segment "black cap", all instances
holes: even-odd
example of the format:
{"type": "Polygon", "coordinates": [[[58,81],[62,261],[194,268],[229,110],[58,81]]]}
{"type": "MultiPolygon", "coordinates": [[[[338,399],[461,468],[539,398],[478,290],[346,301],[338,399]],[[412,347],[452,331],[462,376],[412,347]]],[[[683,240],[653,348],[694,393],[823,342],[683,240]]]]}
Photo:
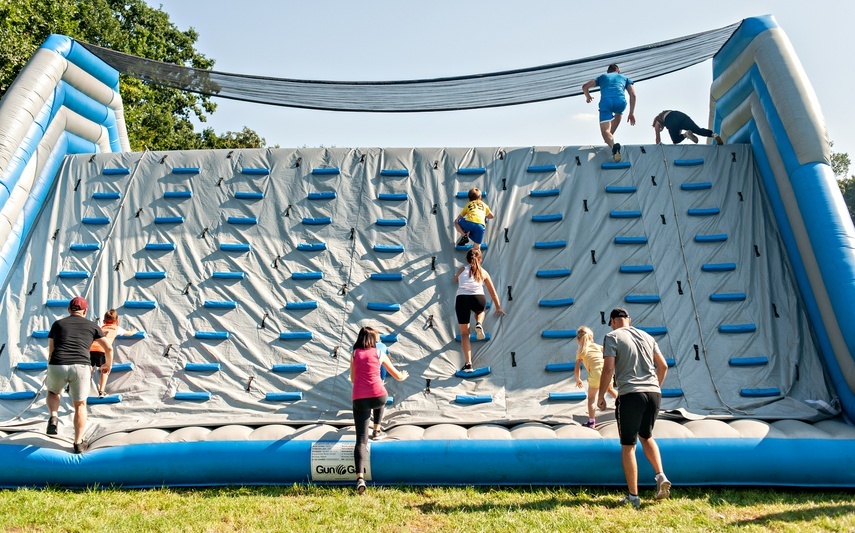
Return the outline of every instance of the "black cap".
{"type": "Polygon", "coordinates": [[[611,311],[610,316],[610,320],[617,318],[629,318],[628,312],[623,308],[615,308],[611,311]]]}

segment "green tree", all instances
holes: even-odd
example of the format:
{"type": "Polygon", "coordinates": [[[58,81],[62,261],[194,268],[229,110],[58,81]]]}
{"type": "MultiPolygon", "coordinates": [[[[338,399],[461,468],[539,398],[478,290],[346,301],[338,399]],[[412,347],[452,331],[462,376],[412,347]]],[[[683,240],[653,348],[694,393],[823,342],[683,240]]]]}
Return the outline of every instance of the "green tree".
{"type": "MultiPolygon", "coordinates": [[[[49,34],[58,33],[86,42],[149,59],[202,69],[211,69],[215,62],[194,49],[199,34],[192,28],[182,32],[171,22],[167,13],[149,6],[141,0],[0,0],[0,98],[4,94],[22,68],[49,34]]],[[[121,75],[120,84],[131,149],[139,151],[143,149],[164,150],[216,148],[252,148],[265,146],[265,140],[246,127],[240,132],[229,132],[219,135],[209,128],[200,133],[194,130],[192,116],[202,123],[217,107],[207,96],[159,86],[132,77],[121,75]]]]}
{"type": "Polygon", "coordinates": [[[849,172],[851,162],[848,153],[833,152],[833,141],[830,144],[832,148],[831,157],[831,163],[832,169],[838,181],[838,184],[851,218],[855,223],[855,175],[845,177],[849,172]]]}

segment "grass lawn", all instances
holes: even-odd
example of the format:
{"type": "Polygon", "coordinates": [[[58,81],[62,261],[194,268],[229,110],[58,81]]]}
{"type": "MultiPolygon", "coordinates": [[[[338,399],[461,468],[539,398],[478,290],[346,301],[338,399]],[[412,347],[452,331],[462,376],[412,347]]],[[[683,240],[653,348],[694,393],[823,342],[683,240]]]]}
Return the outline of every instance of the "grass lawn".
{"type": "Polygon", "coordinates": [[[713,489],[675,487],[670,500],[655,503],[650,490],[642,491],[642,509],[616,506],[621,493],[614,489],[576,488],[370,487],[364,496],[356,496],[351,487],[301,486],[283,487],[237,487],[186,489],[124,490],[115,489],[74,491],[54,488],[42,490],[24,489],[0,491],[0,531],[124,532],[129,531],[339,531],[343,532],[530,531],[730,531],[855,531],[855,496],[852,492],[713,489]]]}

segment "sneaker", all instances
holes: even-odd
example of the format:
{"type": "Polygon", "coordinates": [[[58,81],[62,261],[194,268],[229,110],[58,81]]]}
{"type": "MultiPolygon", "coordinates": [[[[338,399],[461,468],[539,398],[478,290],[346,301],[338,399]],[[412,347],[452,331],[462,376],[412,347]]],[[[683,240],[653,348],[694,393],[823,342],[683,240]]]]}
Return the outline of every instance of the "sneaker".
{"type": "Polygon", "coordinates": [[[581,425],[584,427],[591,428],[591,429],[595,429],[596,422],[594,421],[589,421],[581,425]]]}
{"type": "Polygon", "coordinates": [[[104,398],[106,396],[106,392],[102,390],[100,391],[98,391],[98,397],[100,398],[104,398]]]}
{"type": "Polygon", "coordinates": [[[358,478],[356,484],[356,488],[357,494],[361,495],[365,492],[367,487],[365,482],[363,478],[358,478]]]}
{"type": "Polygon", "coordinates": [[[377,431],[373,431],[371,436],[370,438],[375,441],[382,440],[386,438],[387,434],[381,430],[377,431]]]}
{"type": "Polygon", "coordinates": [[[48,435],[57,435],[58,418],[55,416],[50,416],[47,426],[46,433],[48,435]]]}
{"type": "Polygon", "coordinates": [[[613,146],[612,150],[613,156],[615,162],[620,162],[622,158],[620,153],[621,147],[620,143],[615,143],[613,146]]]}
{"type": "Polygon", "coordinates": [[[81,454],[88,450],[89,445],[85,441],[81,441],[83,442],[73,444],[73,450],[74,454],[81,454]]]}
{"type": "Polygon", "coordinates": [[[484,333],[482,324],[479,322],[475,324],[476,339],[480,341],[481,341],[485,339],[486,338],[485,333],[484,333]]]}
{"type": "Polygon", "coordinates": [[[685,137],[690,140],[694,143],[698,143],[698,138],[693,132],[689,131],[685,131],[684,134],[685,137]]]}
{"type": "Polygon", "coordinates": [[[637,497],[633,497],[628,495],[618,500],[618,505],[631,505],[638,510],[640,507],[640,498],[636,496],[637,497]]]}
{"type": "Polygon", "coordinates": [[[655,499],[659,500],[664,499],[670,498],[670,493],[671,483],[664,474],[660,474],[655,477],[656,483],[656,492],[655,499]]]}
{"type": "Polygon", "coordinates": [[[719,134],[718,133],[714,133],[713,137],[717,145],[724,145],[723,140],[719,134]]]}
{"type": "Polygon", "coordinates": [[[462,371],[468,372],[472,372],[473,371],[473,367],[471,363],[465,363],[462,368],[462,371]]]}
{"type": "Polygon", "coordinates": [[[459,246],[464,246],[469,243],[469,239],[468,235],[463,234],[457,242],[456,245],[459,246]]]}

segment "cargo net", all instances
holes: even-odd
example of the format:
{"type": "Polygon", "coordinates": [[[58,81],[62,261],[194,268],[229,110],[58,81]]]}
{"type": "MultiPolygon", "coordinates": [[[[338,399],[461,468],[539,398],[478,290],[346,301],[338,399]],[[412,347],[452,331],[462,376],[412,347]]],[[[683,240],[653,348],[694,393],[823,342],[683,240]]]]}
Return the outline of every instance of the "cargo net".
{"type": "Polygon", "coordinates": [[[336,81],[302,80],[243,75],[191,68],[141,58],[86,43],[79,43],[119,72],[151,83],[211,96],[280,106],[335,111],[370,112],[421,112],[461,110],[516,105],[581,95],[582,84],[606,71],[607,64],[618,63],[622,72],[636,82],[653,78],[686,68],[711,58],[740,26],[741,22],[721,28],[612,53],[536,67],[481,74],[420,80],[384,81],[336,81]]]}

